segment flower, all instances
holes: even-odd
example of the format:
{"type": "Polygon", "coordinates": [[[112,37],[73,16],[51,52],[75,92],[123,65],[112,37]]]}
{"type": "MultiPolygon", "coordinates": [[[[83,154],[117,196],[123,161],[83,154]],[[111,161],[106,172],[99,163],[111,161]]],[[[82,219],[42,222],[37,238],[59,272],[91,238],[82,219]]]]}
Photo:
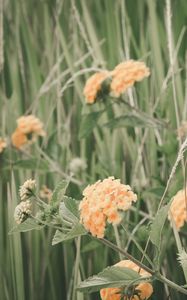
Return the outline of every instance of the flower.
{"type": "Polygon", "coordinates": [[[22,202],[18,205],[16,206],[14,214],[14,218],[17,224],[20,224],[24,222],[31,214],[31,202],[28,200],[24,202],[22,202]]]}
{"type": "Polygon", "coordinates": [[[31,179],[30,179],[26,181],[25,181],[23,185],[21,187],[20,185],[19,194],[22,202],[23,201],[24,201],[28,199],[32,196],[32,192],[33,192],[36,186],[36,181],[31,179]]]}
{"type": "Polygon", "coordinates": [[[173,200],[170,207],[169,216],[168,214],[168,219],[171,220],[171,216],[178,230],[180,230],[181,227],[183,227],[184,223],[187,222],[187,189],[186,192],[186,196],[185,194],[185,190],[179,190],[175,196],[174,195],[173,200]]]}
{"type": "Polygon", "coordinates": [[[181,125],[178,129],[178,136],[182,138],[186,137],[187,135],[187,121],[183,121],[181,124],[181,125]]]}
{"type": "Polygon", "coordinates": [[[1,154],[6,147],[7,147],[7,143],[6,143],[5,139],[4,139],[0,137],[0,152],[1,154]]]}
{"type": "Polygon", "coordinates": [[[78,157],[74,158],[70,161],[69,168],[71,172],[75,174],[85,170],[87,168],[87,164],[86,164],[85,160],[78,157]]]}
{"type": "Polygon", "coordinates": [[[33,115],[29,115],[27,116],[23,116],[17,119],[17,127],[13,134],[12,135],[11,140],[12,138],[12,143],[15,147],[19,149],[25,145],[31,143],[32,143],[35,141],[37,136],[45,136],[45,132],[43,129],[43,125],[41,121],[33,115]]]}
{"type": "Polygon", "coordinates": [[[84,189],[83,194],[84,197],[80,203],[79,207],[80,213],[80,221],[88,231],[90,231],[93,236],[97,236],[99,238],[103,238],[106,225],[106,222],[114,224],[118,224],[121,222],[122,218],[121,212],[129,209],[132,204],[132,202],[137,200],[137,195],[133,193],[130,186],[128,185],[121,184],[119,179],[114,179],[114,177],[110,177],[102,181],[100,180],[93,184],[88,186],[84,189]]]}
{"type": "Polygon", "coordinates": [[[52,190],[50,189],[45,185],[43,185],[41,189],[39,194],[42,199],[47,199],[48,201],[49,202],[50,202],[52,195],[52,190]]]}
{"type": "Polygon", "coordinates": [[[86,102],[90,104],[94,103],[97,97],[98,93],[101,89],[102,84],[104,80],[108,78],[110,76],[110,72],[108,71],[100,71],[102,72],[98,72],[93,75],[87,80],[84,88],[83,93],[86,99],[86,102]]]}
{"type": "MultiPolygon", "coordinates": [[[[151,284],[147,282],[142,282],[136,286],[134,290],[134,293],[130,299],[132,300],[136,300],[140,299],[141,300],[148,299],[151,295],[153,292],[153,288],[151,284]],[[137,295],[138,293],[138,297],[137,295]]],[[[104,288],[106,289],[101,289],[100,293],[101,297],[102,300],[120,300],[122,295],[123,290],[119,288],[104,288]]],[[[143,277],[148,277],[152,275],[143,269],[140,269],[139,266],[129,260],[123,260],[114,265],[120,267],[125,267],[137,272],[143,277]]],[[[123,300],[127,300],[129,299],[125,294],[123,300]]]]}
{"type": "Polygon", "coordinates": [[[114,70],[111,73],[113,78],[111,84],[111,93],[116,97],[118,97],[123,93],[130,87],[133,86],[136,81],[141,81],[144,77],[148,77],[150,75],[150,71],[143,62],[136,61],[132,60],[128,60],[128,61],[123,62],[116,66],[114,70]]]}
{"type": "Polygon", "coordinates": [[[22,132],[21,132],[19,128],[17,128],[12,135],[11,140],[12,140],[12,144],[17,148],[19,149],[23,146],[28,143],[28,140],[26,135],[22,132]]]}
{"type": "Polygon", "coordinates": [[[45,136],[45,131],[43,129],[43,125],[41,121],[33,115],[29,115],[27,116],[23,116],[17,119],[17,123],[19,130],[25,134],[35,133],[36,135],[45,136]]]}

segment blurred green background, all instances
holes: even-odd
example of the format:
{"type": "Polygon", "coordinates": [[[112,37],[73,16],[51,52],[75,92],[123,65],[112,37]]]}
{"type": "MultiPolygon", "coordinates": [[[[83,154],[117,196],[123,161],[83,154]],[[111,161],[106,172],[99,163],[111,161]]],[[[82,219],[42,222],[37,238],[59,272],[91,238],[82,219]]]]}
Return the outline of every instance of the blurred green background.
{"type": "MultiPolygon", "coordinates": [[[[51,190],[63,178],[70,174],[70,163],[74,157],[80,157],[87,165],[87,170],[77,172],[68,189],[68,194],[81,200],[81,192],[84,186],[106,176],[113,175],[134,188],[141,200],[137,205],[138,209],[147,213],[150,217],[154,216],[161,195],[176,157],[179,144],[176,133],[177,127],[177,115],[180,123],[187,118],[186,78],[187,0],[171,0],[172,17],[171,19],[174,63],[172,69],[168,48],[168,36],[166,14],[166,2],[159,0],[61,0],[57,1],[53,0],[0,0],[0,136],[7,137],[9,145],[4,153],[0,157],[0,300],[36,300],[85,299],[99,299],[99,295],[83,295],[79,293],[72,294],[74,283],[74,266],[76,258],[76,243],[72,241],[52,247],[51,242],[54,232],[46,229],[41,232],[31,232],[23,234],[8,235],[9,229],[14,225],[13,216],[14,209],[19,201],[17,188],[28,178],[37,178],[38,189],[45,183],[51,190]],[[113,68],[122,61],[129,58],[144,60],[151,71],[151,76],[126,95],[128,102],[150,116],[166,122],[169,126],[163,129],[147,128],[132,128],[129,124],[126,128],[109,129],[103,125],[108,120],[123,113],[128,113],[127,107],[114,107],[107,111],[91,134],[81,139],[78,136],[83,113],[98,110],[99,106],[87,107],[82,92],[86,79],[98,68],[113,68]],[[10,136],[16,127],[16,120],[20,115],[32,113],[41,119],[47,133],[46,137],[26,151],[19,151],[11,146],[10,136]],[[172,81],[173,73],[177,103],[177,111],[174,103],[172,81]]],[[[118,261],[118,255],[85,237],[82,241],[82,249],[80,261],[81,280],[100,271],[105,267],[118,261]]],[[[168,227],[163,240],[163,271],[167,276],[180,284],[185,283],[176,259],[176,249],[173,238],[168,240],[170,232],[168,227]]],[[[130,233],[136,225],[140,230],[136,237],[144,248],[147,236],[137,211],[127,215],[127,228],[130,233]]],[[[186,299],[185,296],[164,289],[160,284],[155,283],[155,292],[151,299],[186,299]],[[172,298],[167,298],[169,291],[172,298]]],[[[168,198],[183,186],[183,171],[179,168],[170,188],[168,198]]],[[[139,259],[141,255],[130,242],[128,250],[139,259]]],[[[122,243],[126,245],[129,239],[128,235],[124,234],[122,243]]]]}

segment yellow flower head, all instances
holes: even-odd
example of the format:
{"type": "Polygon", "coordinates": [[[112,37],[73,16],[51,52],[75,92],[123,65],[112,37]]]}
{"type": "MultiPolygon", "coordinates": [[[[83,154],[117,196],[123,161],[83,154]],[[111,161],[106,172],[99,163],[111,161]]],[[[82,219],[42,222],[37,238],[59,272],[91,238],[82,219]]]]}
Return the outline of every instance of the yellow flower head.
{"type": "Polygon", "coordinates": [[[0,137],[0,152],[1,154],[6,147],[7,147],[7,143],[6,143],[5,139],[4,139],[0,137]]]}
{"type": "Polygon", "coordinates": [[[116,97],[118,97],[123,93],[130,87],[133,86],[136,81],[141,81],[144,77],[148,77],[150,75],[150,71],[143,62],[136,61],[132,60],[128,60],[116,66],[114,70],[111,72],[112,76],[111,89],[112,94],[116,97]]]}
{"type": "MultiPolygon", "coordinates": [[[[144,300],[149,298],[153,292],[153,289],[151,284],[147,282],[142,282],[136,286],[134,292],[136,293],[129,299],[133,300],[137,300],[139,299],[144,300]],[[135,294],[139,293],[139,297],[135,294]]],[[[100,293],[101,297],[102,300],[120,300],[122,299],[121,296],[122,289],[118,288],[104,288],[106,289],[101,289],[100,293]]],[[[129,260],[123,260],[116,264],[115,266],[121,267],[125,267],[133,270],[137,272],[143,277],[147,277],[151,276],[151,274],[142,269],[141,269],[134,263],[129,260]]],[[[124,296],[123,300],[128,300],[127,296],[124,296]]]]}
{"type": "Polygon", "coordinates": [[[90,104],[94,103],[96,100],[98,92],[101,90],[101,86],[104,80],[108,78],[110,76],[110,72],[108,71],[100,71],[102,72],[98,72],[93,75],[87,80],[84,88],[83,93],[86,99],[86,102],[90,104]]]}
{"type": "Polygon", "coordinates": [[[169,213],[168,217],[170,221],[171,219],[171,215],[173,219],[178,230],[180,230],[181,227],[183,227],[185,222],[187,222],[187,189],[186,192],[186,198],[185,195],[185,190],[181,190],[177,192],[177,193],[173,198],[173,200],[171,204],[169,213]]]}
{"type": "Polygon", "coordinates": [[[23,116],[17,119],[17,127],[16,129],[12,135],[11,140],[12,138],[12,143],[15,147],[19,149],[26,145],[34,142],[37,136],[45,136],[45,132],[43,129],[43,125],[41,121],[39,119],[32,115],[27,115],[29,116],[23,116]]]}
{"type": "Polygon", "coordinates": [[[84,189],[83,194],[84,197],[79,206],[80,212],[80,219],[86,230],[90,231],[93,236],[97,236],[99,238],[103,238],[106,225],[106,222],[114,224],[118,224],[121,222],[122,218],[121,212],[129,209],[132,204],[132,202],[137,200],[137,195],[133,193],[130,186],[128,185],[121,184],[119,179],[114,179],[114,177],[110,177],[102,181],[100,180],[93,184],[88,186],[84,189]]]}

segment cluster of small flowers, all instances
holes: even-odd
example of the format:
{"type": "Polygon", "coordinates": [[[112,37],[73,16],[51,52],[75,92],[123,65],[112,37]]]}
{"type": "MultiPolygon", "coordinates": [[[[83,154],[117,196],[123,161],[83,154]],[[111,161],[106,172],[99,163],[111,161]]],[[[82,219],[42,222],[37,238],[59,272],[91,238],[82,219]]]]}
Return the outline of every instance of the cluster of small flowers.
{"type": "Polygon", "coordinates": [[[135,82],[140,81],[144,78],[150,76],[150,71],[143,62],[136,61],[132,60],[128,60],[116,66],[113,71],[109,71],[105,70],[105,71],[98,72],[91,76],[87,81],[85,85],[83,93],[86,99],[86,102],[90,104],[94,103],[100,90],[102,89],[102,85],[106,79],[111,78],[111,81],[109,90],[114,97],[119,97],[123,93],[130,87],[134,85],[135,82]]]}
{"type": "Polygon", "coordinates": [[[43,129],[43,125],[41,121],[33,115],[29,115],[27,116],[23,116],[17,119],[17,127],[13,134],[12,135],[11,139],[14,146],[19,149],[28,144],[32,144],[36,139],[37,136],[45,136],[45,132],[43,129]]]}
{"type": "Polygon", "coordinates": [[[31,214],[31,207],[32,205],[30,201],[29,200],[25,200],[27,201],[22,202],[18,205],[16,206],[14,214],[14,218],[17,224],[20,224],[26,220],[31,214]]]}
{"type": "Polygon", "coordinates": [[[21,187],[20,185],[19,193],[21,201],[21,203],[20,203],[16,206],[14,214],[14,218],[17,224],[20,224],[26,220],[31,214],[31,209],[32,205],[29,199],[30,199],[33,194],[36,184],[35,180],[30,179],[26,181],[25,182],[21,187]]]}
{"type": "Polygon", "coordinates": [[[6,144],[5,138],[4,140],[1,136],[0,138],[0,152],[1,154],[6,147],[7,147],[7,142],[6,144]]]}
{"type": "Polygon", "coordinates": [[[19,194],[22,202],[23,201],[24,201],[28,199],[32,196],[32,192],[33,192],[36,186],[36,181],[31,179],[29,179],[25,181],[25,182],[21,187],[20,185],[19,194]]]}
{"type": "Polygon", "coordinates": [[[110,177],[102,181],[98,181],[94,184],[87,186],[83,192],[84,197],[79,206],[80,214],[80,221],[84,226],[93,236],[97,236],[99,238],[103,238],[106,225],[106,222],[114,224],[119,224],[122,219],[122,211],[128,210],[132,204],[132,202],[137,200],[137,195],[133,193],[130,186],[128,185],[121,184],[119,179],[114,179],[114,177],[110,177]]]}
{"type": "MultiPolygon", "coordinates": [[[[136,286],[134,290],[134,294],[130,297],[131,300],[142,300],[147,299],[151,296],[153,292],[153,288],[151,284],[147,282],[141,282],[140,284],[136,286]],[[137,295],[138,293],[138,297],[137,295]]],[[[127,300],[128,298],[128,297],[124,295],[123,299],[122,296],[122,289],[118,288],[106,288],[100,290],[101,299],[104,300],[118,300],[122,299],[127,300]]],[[[129,260],[124,260],[119,262],[114,266],[121,267],[125,267],[137,272],[143,277],[149,277],[152,275],[151,274],[142,269],[140,269],[138,265],[129,260]]]]}
{"type": "Polygon", "coordinates": [[[187,222],[187,190],[179,190],[175,196],[174,195],[173,200],[171,204],[169,214],[168,216],[169,220],[173,219],[178,230],[184,226],[185,222],[187,222]]]}

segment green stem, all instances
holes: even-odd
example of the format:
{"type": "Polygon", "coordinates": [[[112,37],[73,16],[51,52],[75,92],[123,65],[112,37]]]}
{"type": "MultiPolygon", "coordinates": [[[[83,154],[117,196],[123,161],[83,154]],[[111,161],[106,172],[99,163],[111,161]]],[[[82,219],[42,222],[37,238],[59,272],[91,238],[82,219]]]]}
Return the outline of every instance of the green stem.
{"type": "Polygon", "coordinates": [[[81,237],[80,235],[77,239],[76,248],[77,248],[76,251],[77,249],[76,254],[75,266],[74,275],[74,281],[73,292],[72,299],[75,300],[77,299],[77,293],[76,288],[78,281],[79,266],[80,258],[80,253],[81,241],[81,237]]]}

